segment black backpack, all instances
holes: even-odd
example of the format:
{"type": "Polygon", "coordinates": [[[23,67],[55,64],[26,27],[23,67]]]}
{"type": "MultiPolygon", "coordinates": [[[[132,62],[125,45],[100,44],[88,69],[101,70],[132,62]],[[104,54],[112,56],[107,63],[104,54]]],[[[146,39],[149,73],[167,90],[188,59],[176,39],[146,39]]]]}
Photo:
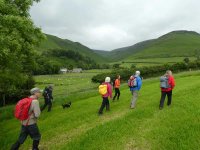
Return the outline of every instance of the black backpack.
{"type": "Polygon", "coordinates": [[[42,97],[48,97],[48,89],[47,86],[44,90],[42,95],[44,96],[42,97]]]}

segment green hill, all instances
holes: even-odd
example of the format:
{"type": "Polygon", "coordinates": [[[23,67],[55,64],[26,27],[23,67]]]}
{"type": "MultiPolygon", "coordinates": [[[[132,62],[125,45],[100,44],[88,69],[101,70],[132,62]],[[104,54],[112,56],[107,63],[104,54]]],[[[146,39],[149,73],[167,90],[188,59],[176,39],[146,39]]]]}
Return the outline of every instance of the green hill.
{"type": "Polygon", "coordinates": [[[36,49],[37,56],[35,60],[36,60],[35,66],[33,69],[33,74],[37,75],[44,74],[56,74],[59,72],[60,68],[66,68],[71,69],[76,67],[81,68],[85,70],[90,69],[96,69],[102,67],[105,62],[107,63],[106,58],[102,57],[101,55],[97,54],[92,50],[85,46],[77,42],[74,42],[66,39],[62,39],[55,36],[46,34],[46,39],[42,41],[42,43],[36,49]]]}
{"type": "MultiPolygon", "coordinates": [[[[155,39],[149,40],[138,43],[132,46],[122,48],[114,50],[106,54],[109,58],[113,58],[113,61],[117,61],[121,60],[126,61],[131,61],[137,59],[161,58],[178,57],[193,57],[196,55],[196,51],[200,49],[200,34],[197,33],[192,31],[174,31],[155,39]]],[[[106,57],[103,53],[102,51],[101,51],[97,53],[102,55],[102,56],[106,57]]]]}
{"type": "Polygon", "coordinates": [[[61,39],[55,36],[50,35],[46,35],[46,40],[42,42],[38,50],[41,54],[45,52],[45,57],[50,59],[55,63],[59,62],[59,67],[66,64],[70,64],[74,66],[86,66],[90,66],[89,68],[93,68],[91,67],[96,65],[90,65],[92,61],[100,64],[103,63],[124,63],[121,65],[125,66],[130,67],[130,65],[134,63],[134,65],[138,66],[149,65],[154,65],[166,63],[173,63],[183,61],[184,57],[188,57],[193,61],[198,54],[200,57],[200,36],[197,32],[191,31],[187,31],[181,30],[183,31],[174,31],[164,35],[156,39],[149,40],[138,43],[132,46],[116,49],[112,51],[92,50],[85,46],[79,43],[64,39],[61,39]],[[55,53],[51,52],[52,50],[57,51],[61,50],[68,51],[70,50],[78,53],[84,57],[85,55],[87,58],[80,61],[71,57],[65,57],[55,56],[55,53]]]}
{"type": "MultiPolygon", "coordinates": [[[[121,87],[121,96],[119,102],[110,102],[111,110],[108,112],[104,112],[103,116],[98,116],[97,111],[101,104],[101,96],[96,92],[97,87],[86,94],[79,92],[75,92],[72,102],[71,108],[62,110],[61,103],[66,100],[68,95],[67,91],[68,83],[70,86],[74,85],[73,90],[77,90],[78,84],[73,84],[78,82],[75,75],[72,81],[73,76],[49,76],[48,80],[46,81],[47,76],[43,77],[44,82],[55,82],[56,86],[54,87],[55,91],[60,91],[61,88],[63,88],[62,98],[55,92],[55,100],[53,104],[52,112],[43,111],[39,119],[38,124],[42,137],[40,144],[40,149],[49,150],[61,149],[66,150],[135,150],[198,150],[200,141],[200,113],[199,108],[200,102],[199,100],[200,94],[199,90],[200,86],[200,71],[196,72],[191,72],[175,75],[176,85],[173,94],[172,106],[167,108],[166,103],[163,110],[158,110],[159,101],[160,97],[159,80],[158,78],[144,80],[137,103],[137,108],[131,111],[129,107],[131,96],[130,92],[126,85],[121,87]],[[61,86],[56,82],[62,82],[61,77],[69,81],[61,86]],[[83,98],[83,94],[88,96],[83,98]]],[[[9,149],[12,143],[17,139],[20,129],[20,123],[12,115],[13,106],[2,108],[0,117],[8,114],[12,117],[0,121],[0,126],[1,130],[0,135],[0,141],[1,149],[5,150],[9,149]]],[[[32,144],[30,137],[29,137],[20,148],[25,150],[30,149],[32,144]]],[[[84,82],[79,82],[82,86],[86,82],[86,78],[77,77],[80,79],[84,79],[84,82]]]]}
{"type": "Polygon", "coordinates": [[[74,42],[66,39],[62,39],[55,36],[46,34],[46,40],[42,41],[42,42],[38,49],[41,52],[45,51],[49,51],[53,49],[57,49],[57,50],[61,49],[66,50],[71,50],[79,53],[84,56],[86,56],[94,60],[98,63],[101,63],[105,61],[105,59],[101,56],[95,53],[94,51],[78,42],[74,42]]]}

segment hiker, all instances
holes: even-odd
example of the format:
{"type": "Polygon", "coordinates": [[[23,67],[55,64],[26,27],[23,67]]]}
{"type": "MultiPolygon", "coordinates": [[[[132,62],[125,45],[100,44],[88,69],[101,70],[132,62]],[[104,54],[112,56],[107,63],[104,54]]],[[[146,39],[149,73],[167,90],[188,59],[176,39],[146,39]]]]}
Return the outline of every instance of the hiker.
{"type": "Polygon", "coordinates": [[[30,90],[31,96],[28,98],[23,99],[19,101],[16,106],[15,114],[16,118],[18,116],[21,121],[21,125],[22,123],[20,134],[18,139],[15,144],[12,145],[11,150],[18,150],[21,144],[23,144],[29,134],[33,141],[32,148],[32,150],[38,150],[39,140],[40,142],[41,136],[37,124],[37,119],[40,115],[40,110],[38,98],[40,97],[41,93],[40,89],[38,88],[34,88],[30,90]],[[24,117],[20,114],[26,115],[27,117],[23,119],[19,117],[24,117]],[[27,103],[28,102],[25,107],[24,99],[27,103]],[[17,106],[19,109],[18,115],[17,113],[17,106]],[[26,112],[27,114],[22,113],[22,112],[26,112]],[[27,110],[24,109],[27,108],[27,110]],[[19,102],[21,101],[21,103],[19,102]],[[23,107],[23,111],[22,109],[23,107]]]}
{"type": "Polygon", "coordinates": [[[129,81],[128,82],[132,96],[131,101],[130,108],[133,109],[135,108],[137,99],[138,97],[138,93],[141,88],[142,84],[142,80],[140,76],[140,71],[136,71],[135,73],[136,74],[131,76],[129,81]]]}
{"type": "Polygon", "coordinates": [[[49,85],[47,88],[46,86],[43,92],[43,95],[45,102],[42,108],[41,109],[42,112],[46,107],[48,104],[48,112],[52,111],[51,110],[53,97],[52,94],[53,89],[52,85],[49,85]]]}
{"type": "Polygon", "coordinates": [[[120,94],[120,89],[119,91],[120,85],[120,76],[119,74],[114,82],[115,96],[114,94],[113,101],[114,101],[117,96],[117,100],[119,100],[120,94]]]}
{"type": "Polygon", "coordinates": [[[106,89],[104,90],[103,88],[103,92],[105,93],[101,93],[101,91],[99,91],[102,96],[103,99],[102,104],[100,108],[98,113],[99,115],[103,114],[103,110],[106,106],[106,110],[108,111],[110,110],[110,106],[108,97],[110,97],[112,100],[112,87],[110,83],[111,80],[110,77],[106,77],[105,80],[105,82],[100,85],[99,88],[102,87],[106,89]]]}
{"type": "Polygon", "coordinates": [[[164,103],[166,95],[167,95],[168,99],[167,105],[169,106],[171,105],[172,97],[172,90],[174,89],[175,85],[175,81],[171,70],[167,70],[165,75],[160,78],[160,84],[161,92],[161,96],[159,108],[160,110],[163,109],[164,105],[164,103]]]}

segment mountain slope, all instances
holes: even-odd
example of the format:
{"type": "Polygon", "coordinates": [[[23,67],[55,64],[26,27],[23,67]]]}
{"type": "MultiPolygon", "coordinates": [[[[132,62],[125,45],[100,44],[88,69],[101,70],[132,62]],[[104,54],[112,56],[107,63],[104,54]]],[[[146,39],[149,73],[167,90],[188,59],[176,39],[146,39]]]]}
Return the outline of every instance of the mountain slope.
{"type": "Polygon", "coordinates": [[[42,51],[41,52],[53,49],[58,49],[71,50],[77,52],[78,52],[84,56],[87,56],[92,59],[99,63],[101,63],[105,61],[105,58],[97,54],[92,50],[85,46],[80,43],[71,41],[66,39],[62,39],[55,36],[46,34],[46,40],[42,41],[41,45],[39,46],[38,50],[42,51]]]}
{"type": "Polygon", "coordinates": [[[139,58],[145,58],[143,59],[150,58],[158,58],[179,57],[186,57],[195,56],[196,50],[200,50],[200,36],[197,32],[180,30],[182,31],[173,31],[158,38],[141,42],[134,45],[118,49],[116,49],[108,53],[106,53],[106,57],[102,52],[102,51],[96,53],[100,54],[103,56],[108,58],[108,57],[113,59],[113,61],[126,60],[131,60],[139,58]]]}
{"type": "Polygon", "coordinates": [[[139,58],[152,58],[165,57],[163,58],[172,57],[186,57],[195,56],[195,51],[199,49],[200,49],[200,34],[190,31],[174,31],[165,35],[158,38],[159,39],[152,40],[150,44],[145,48],[140,51],[134,55],[128,57],[129,59],[132,58],[136,57],[139,58]]]}

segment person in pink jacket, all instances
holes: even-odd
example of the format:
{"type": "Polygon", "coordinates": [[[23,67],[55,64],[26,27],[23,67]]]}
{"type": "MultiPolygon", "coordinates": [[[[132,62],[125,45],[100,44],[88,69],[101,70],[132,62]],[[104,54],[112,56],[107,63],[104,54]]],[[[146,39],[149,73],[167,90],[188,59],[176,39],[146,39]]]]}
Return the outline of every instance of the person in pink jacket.
{"type": "Polygon", "coordinates": [[[110,83],[111,80],[110,77],[106,77],[105,80],[105,82],[101,84],[106,84],[107,86],[107,92],[104,96],[103,94],[102,97],[103,99],[102,104],[100,108],[98,114],[99,112],[99,115],[103,114],[103,110],[106,106],[106,110],[109,111],[110,110],[110,106],[108,97],[110,97],[112,100],[112,87],[110,83]]]}

